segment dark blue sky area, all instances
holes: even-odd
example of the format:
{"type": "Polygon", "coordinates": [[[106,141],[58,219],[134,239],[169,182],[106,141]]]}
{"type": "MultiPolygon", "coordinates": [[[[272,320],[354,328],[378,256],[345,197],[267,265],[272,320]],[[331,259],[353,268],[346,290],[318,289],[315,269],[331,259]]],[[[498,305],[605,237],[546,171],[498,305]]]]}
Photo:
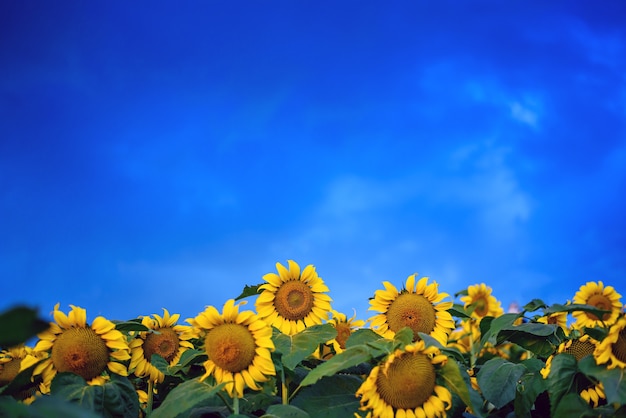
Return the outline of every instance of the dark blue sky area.
{"type": "Polygon", "coordinates": [[[386,279],[400,287],[409,274],[428,275],[449,295],[483,281],[505,305],[540,298],[549,303],[566,303],[585,282],[602,280],[624,294],[626,270],[626,25],[626,2],[582,2],[410,1],[393,3],[368,1],[312,2],[42,2],[10,0],[0,4],[0,277],[3,283],[0,310],[20,302],[36,306],[46,315],[57,302],[83,306],[91,318],[127,319],[168,309],[187,319],[210,305],[219,306],[289,259],[314,266],[330,288],[336,310],[368,319],[368,300],[386,279]]]}

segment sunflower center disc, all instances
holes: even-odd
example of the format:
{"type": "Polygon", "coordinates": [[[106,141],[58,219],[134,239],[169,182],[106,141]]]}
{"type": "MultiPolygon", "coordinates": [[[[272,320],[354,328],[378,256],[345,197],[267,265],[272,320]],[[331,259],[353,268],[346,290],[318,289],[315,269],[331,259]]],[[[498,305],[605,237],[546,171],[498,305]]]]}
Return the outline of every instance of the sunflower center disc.
{"type": "MultiPolygon", "coordinates": [[[[595,307],[599,309],[603,310],[612,311],[612,303],[606,296],[599,294],[594,294],[587,300],[587,304],[595,307]]],[[[611,317],[610,313],[607,313],[602,316],[602,320],[607,320],[611,317]]],[[[595,320],[600,320],[597,316],[591,313],[588,313],[589,317],[595,320]]]]}
{"type": "Polygon", "coordinates": [[[274,303],[276,311],[284,318],[295,321],[304,319],[312,310],[314,303],[314,296],[310,287],[305,283],[298,280],[294,280],[283,283],[276,292],[274,303]]]}
{"type": "Polygon", "coordinates": [[[90,328],[77,327],[64,330],[57,338],[53,345],[51,357],[54,365],[58,372],[71,372],[81,376],[88,381],[101,374],[105,369],[109,360],[109,351],[103,339],[97,335],[95,331],[90,328]]]}
{"type": "Polygon", "coordinates": [[[245,326],[238,324],[224,324],[212,329],[207,335],[205,341],[205,346],[208,357],[219,367],[233,373],[237,373],[247,368],[253,362],[256,346],[254,338],[250,332],[245,326]]]}
{"type": "Polygon", "coordinates": [[[594,344],[588,341],[583,342],[578,339],[572,341],[570,347],[565,350],[565,353],[571,354],[575,357],[577,361],[580,360],[587,355],[593,354],[595,348],[594,344]]]}
{"type": "Polygon", "coordinates": [[[387,320],[390,329],[394,332],[399,332],[403,327],[408,327],[412,329],[414,334],[414,342],[418,337],[418,332],[429,334],[434,330],[436,319],[435,310],[433,306],[424,296],[411,293],[405,293],[398,296],[391,304],[387,312],[387,320]]]}
{"type": "Polygon", "coordinates": [[[483,296],[481,298],[475,301],[475,307],[474,311],[478,316],[483,317],[488,313],[488,303],[483,296]]]}
{"type": "Polygon", "coordinates": [[[14,358],[9,361],[4,363],[0,363],[0,387],[1,387],[11,382],[19,372],[21,359],[14,358]]]}
{"type": "Polygon", "coordinates": [[[397,409],[414,409],[424,404],[433,393],[435,385],[435,380],[436,376],[434,367],[426,355],[419,353],[414,354],[410,353],[404,353],[390,364],[385,375],[382,370],[377,376],[376,385],[381,398],[388,404],[397,409]]]}
{"type": "Polygon", "coordinates": [[[174,359],[179,349],[179,338],[175,331],[171,328],[162,328],[158,330],[159,334],[152,333],[147,336],[143,346],[145,359],[150,361],[152,355],[157,354],[164,358],[169,363],[174,359]]]}
{"type": "Polygon", "coordinates": [[[626,363],[626,328],[621,330],[615,343],[613,343],[612,348],[613,355],[621,362],[626,363]]]}
{"type": "Polygon", "coordinates": [[[351,334],[351,330],[349,324],[344,322],[340,322],[335,325],[336,332],[337,330],[337,335],[335,339],[341,348],[344,349],[346,348],[346,342],[348,338],[349,338],[351,334]]]}

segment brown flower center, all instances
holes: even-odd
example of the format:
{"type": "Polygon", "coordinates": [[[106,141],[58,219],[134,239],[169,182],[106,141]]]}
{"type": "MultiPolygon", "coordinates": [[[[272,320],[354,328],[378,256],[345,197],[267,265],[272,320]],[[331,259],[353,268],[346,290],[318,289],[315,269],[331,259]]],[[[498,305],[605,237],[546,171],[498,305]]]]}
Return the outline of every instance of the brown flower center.
{"type": "Polygon", "coordinates": [[[171,328],[162,328],[156,331],[160,333],[150,333],[146,338],[143,345],[145,359],[150,361],[152,355],[157,354],[164,358],[169,364],[176,356],[180,347],[177,333],[171,328]]]}
{"type": "Polygon", "coordinates": [[[573,355],[577,361],[588,355],[593,354],[595,346],[592,342],[588,341],[582,341],[578,339],[573,340],[568,348],[564,350],[564,352],[573,355]]]}
{"type": "Polygon", "coordinates": [[[350,337],[351,333],[350,325],[346,322],[339,322],[335,324],[335,328],[337,332],[337,335],[335,339],[341,348],[344,349],[346,348],[346,340],[350,337]]]}
{"type": "Polygon", "coordinates": [[[283,283],[276,292],[274,303],[276,311],[284,318],[295,321],[302,320],[311,312],[314,305],[314,294],[310,287],[304,282],[297,280],[293,280],[283,283]]]}
{"type": "Polygon", "coordinates": [[[612,346],[612,352],[615,357],[621,362],[626,363],[626,327],[620,331],[617,339],[612,346]]]}
{"type": "Polygon", "coordinates": [[[391,304],[386,314],[389,327],[393,332],[399,332],[403,327],[408,327],[412,329],[414,334],[414,341],[418,340],[418,331],[429,335],[434,329],[436,321],[436,316],[434,307],[424,296],[412,293],[405,293],[399,295],[391,304]]]}
{"type": "Polygon", "coordinates": [[[436,375],[434,367],[426,355],[419,353],[405,353],[400,356],[395,358],[388,368],[386,375],[382,369],[377,377],[376,384],[378,393],[385,402],[397,409],[414,409],[424,404],[434,392],[436,375]]]}
{"type": "Polygon", "coordinates": [[[19,372],[20,368],[21,359],[14,358],[4,363],[0,363],[0,387],[5,385],[11,382],[19,372]]]}
{"type": "Polygon", "coordinates": [[[252,363],[255,356],[256,343],[253,336],[250,332],[247,327],[239,324],[229,324],[231,323],[218,326],[209,331],[205,339],[205,347],[208,357],[219,367],[233,373],[237,373],[249,367],[252,363]]]}
{"type": "MultiPolygon", "coordinates": [[[[586,303],[587,304],[595,307],[599,309],[603,310],[612,311],[612,304],[611,300],[602,294],[594,294],[589,297],[586,303]]],[[[605,313],[602,317],[603,322],[610,319],[611,313],[605,313]]],[[[594,320],[599,320],[598,316],[591,313],[587,313],[589,317],[594,320]]]]}
{"type": "Polygon", "coordinates": [[[58,372],[71,372],[81,376],[88,381],[100,375],[106,368],[109,358],[109,350],[106,345],[105,341],[90,328],[77,327],[65,330],[59,335],[54,343],[51,356],[53,364],[58,372]]]}
{"type": "Polygon", "coordinates": [[[473,302],[475,306],[474,313],[481,318],[485,316],[488,312],[489,305],[487,300],[486,300],[484,296],[481,296],[481,297],[473,302]]]}

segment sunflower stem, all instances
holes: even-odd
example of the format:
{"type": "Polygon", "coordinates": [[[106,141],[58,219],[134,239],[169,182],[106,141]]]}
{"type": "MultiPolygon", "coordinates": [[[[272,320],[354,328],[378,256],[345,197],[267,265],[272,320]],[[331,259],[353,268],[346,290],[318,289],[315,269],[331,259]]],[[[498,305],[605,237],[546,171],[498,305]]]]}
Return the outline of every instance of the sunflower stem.
{"type": "Polygon", "coordinates": [[[288,388],[286,383],[283,379],[282,384],[282,404],[287,405],[288,405],[288,388]]]}
{"type": "Polygon", "coordinates": [[[238,415],[239,413],[239,399],[237,395],[235,394],[233,398],[233,413],[234,415],[238,415]]]}
{"type": "Polygon", "coordinates": [[[148,379],[148,397],[146,409],[146,416],[150,415],[152,411],[153,401],[153,381],[150,379],[148,379]]]}

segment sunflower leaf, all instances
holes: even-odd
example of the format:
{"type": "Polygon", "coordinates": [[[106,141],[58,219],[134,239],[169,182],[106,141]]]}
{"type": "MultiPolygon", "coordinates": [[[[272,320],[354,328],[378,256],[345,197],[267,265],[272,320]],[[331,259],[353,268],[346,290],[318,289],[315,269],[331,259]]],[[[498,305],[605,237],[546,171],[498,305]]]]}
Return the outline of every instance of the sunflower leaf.
{"type": "Polygon", "coordinates": [[[509,341],[518,345],[542,357],[547,357],[553,353],[556,346],[560,344],[565,337],[564,331],[559,326],[552,324],[530,323],[525,323],[515,326],[511,326],[505,327],[498,332],[497,343],[499,344],[505,341],[509,341]]]}
{"type": "Polygon", "coordinates": [[[554,356],[551,361],[550,370],[547,380],[548,393],[550,398],[551,408],[551,415],[554,416],[556,406],[560,404],[564,398],[572,389],[572,381],[573,383],[577,372],[577,362],[574,356],[566,353],[562,353],[554,356]]]}
{"type": "Polygon", "coordinates": [[[22,306],[16,306],[0,314],[0,349],[15,346],[27,342],[29,339],[46,330],[50,327],[49,323],[38,317],[37,310],[22,306]]]}
{"type": "Polygon", "coordinates": [[[526,367],[520,364],[516,364],[500,358],[493,358],[485,363],[481,368],[477,375],[478,384],[485,398],[499,409],[515,399],[516,389],[519,378],[527,371],[526,367]]]}
{"type": "MultiPolygon", "coordinates": [[[[449,359],[441,370],[442,377],[446,383],[446,386],[452,391],[457,394],[466,405],[476,411],[480,412],[480,405],[473,405],[468,387],[468,386],[462,376],[457,362],[453,360],[449,359]]],[[[480,414],[476,416],[480,416],[480,414]]]]}
{"type": "Polygon", "coordinates": [[[543,311],[546,316],[550,314],[562,312],[567,312],[569,313],[579,311],[584,311],[594,315],[599,318],[607,313],[611,313],[611,311],[603,310],[591,305],[581,304],[569,304],[565,305],[559,304],[554,304],[549,307],[543,311]]]}
{"type": "Polygon", "coordinates": [[[82,406],[103,416],[130,417],[136,418],[139,413],[139,401],[134,387],[128,378],[113,374],[108,382],[102,385],[88,385],[83,377],[70,373],[57,373],[51,384],[51,394],[82,406]]]}
{"type": "Polygon", "coordinates": [[[626,404],[626,372],[624,369],[618,368],[609,369],[605,367],[607,365],[597,365],[593,355],[588,355],[578,361],[578,367],[581,372],[586,375],[594,378],[603,383],[606,399],[609,404],[626,404]]]}
{"type": "Polygon", "coordinates": [[[141,319],[132,319],[134,320],[115,322],[115,329],[122,332],[137,331],[149,331],[151,329],[141,323],[141,319]]]}
{"type": "Polygon", "coordinates": [[[362,378],[351,375],[337,374],[330,376],[324,377],[313,385],[303,388],[292,401],[291,404],[307,412],[312,416],[319,418],[341,418],[351,416],[358,410],[360,404],[355,394],[362,382],[362,378]]]}
{"type": "Polygon", "coordinates": [[[151,356],[150,360],[150,364],[155,367],[161,372],[165,375],[170,375],[172,374],[169,369],[169,363],[160,355],[155,353],[151,356]]]}
{"type": "Polygon", "coordinates": [[[554,418],[564,418],[579,417],[594,416],[590,407],[586,401],[582,397],[575,393],[568,393],[562,397],[561,401],[555,406],[553,414],[551,416],[554,418]]]}
{"type": "MultiPolygon", "coordinates": [[[[531,411],[539,395],[547,389],[546,381],[538,371],[529,371],[523,374],[518,383],[517,390],[514,402],[514,407],[516,416],[531,416],[531,411]]],[[[537,362],[542,364],[544,363],[538,360],[537,362]]],[[[535,369],[533,364],[533,370],[535,369]]]]}
{"type": "Polygon", "coordinates": [[[358,345],[350,347],[311,370],[301,382],[299,386],[303,387],[308,386],[313,384],[323,377],[334,375],[338,372],[347,368],[355,366],[368,361],[372,358],[371,352],[372,348],[367,345],[358,345]]]}
{"type": "Polygon", "coordinates": [[[365,328],[361,328],[363,329],[358,329],[351,333],[349,337],[346,342],[346,349],[352,346],[371,343],[372,342],[381,339],[381,336],[371,329],[365,328]]]}
{"type": "Polygon", "coordinates": [[[448,309],[448,312],[453,316],[459,318],[470,318],[471,316],[471,312],[468,312],[463,305],[455,303],[452,308],[448,309]]]}
{"type": "Polygon", "coordinates": [[[338,333],[332,324],[324,324],[308,327],[298,333],[290,336],[283,333],[279,333],[274,335],[276,350],[282,354],[282,363],[288,370],[294,370],[299,363],[314,352],[319,346],[319,345],[335,338],[338,333]]]}
{"type": "Polygon", "coordinates": [[[269,407],[265,414],[260,418],[310,418],[310,415],[306,412],[292,405],[277,404],[269,407]]]}
{"type": "Polygon", "coordinates": [[[236,301],[245,298],[253,296],[257,296],[259,293],[259,287],[263,285],[263,282],[262,284],[252,285],[254,286],[246,285],[245,285],[243,290],[241,294],[234,299],[236,301]]]}
{"type": "Polygon", "coordinates": [[[522,308],[524,312],[533,312],[540,309],[544,309],[548,307],[547,306],[543,300],[539,299],[534,299],[528,303],[522,308]]]}
{"type": "Polygon", "coordinates": [[[200,382],[198,378],[194,378],[178,385],[168,393],[166,397],[159,407],[154,410],[149,418],[165,418],[186,417],[195,408],[217,395],[227,383],[225,382],[215,386],[211,386],[204,382],[200,382]]]}

